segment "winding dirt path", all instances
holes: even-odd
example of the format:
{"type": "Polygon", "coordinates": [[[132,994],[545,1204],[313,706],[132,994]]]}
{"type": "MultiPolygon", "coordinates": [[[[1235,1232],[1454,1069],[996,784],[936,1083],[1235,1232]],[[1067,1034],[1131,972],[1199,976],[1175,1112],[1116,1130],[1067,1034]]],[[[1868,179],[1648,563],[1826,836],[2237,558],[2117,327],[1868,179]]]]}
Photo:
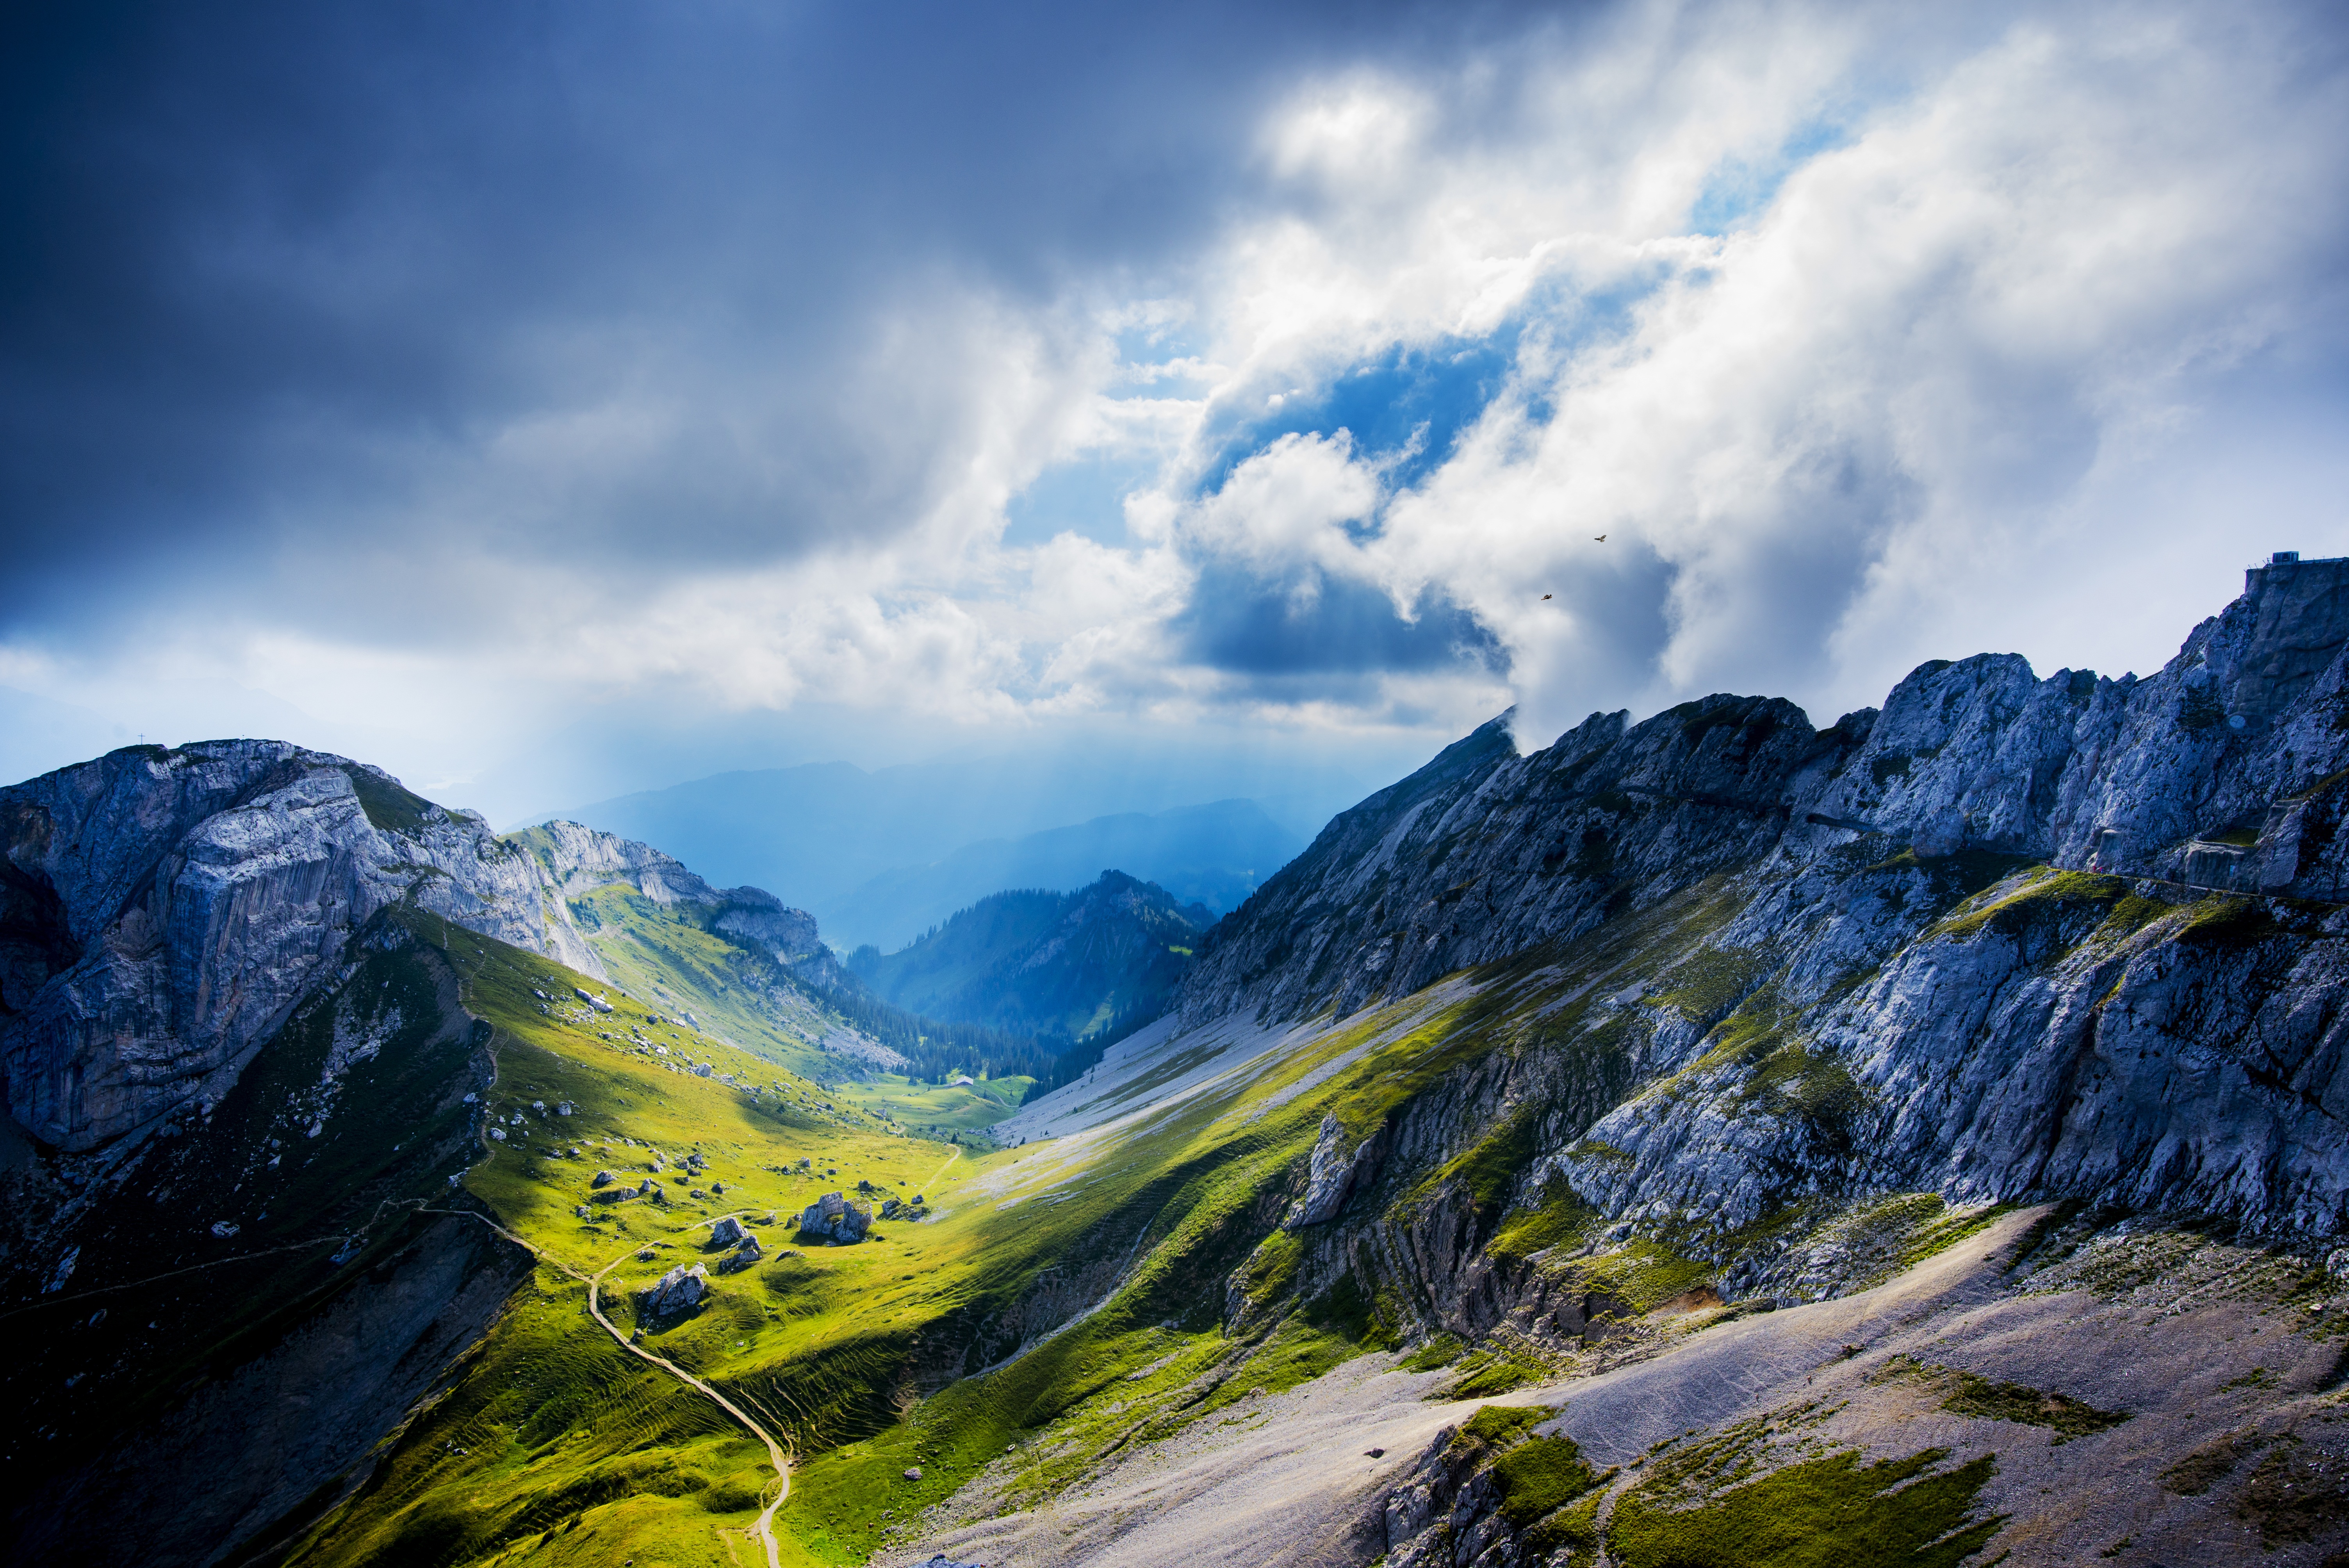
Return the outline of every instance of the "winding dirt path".
{"type": "MultiPolygon", "coordinates": [[[[767,1503],[751,1530],[763,1545],[769,1568],[779,1568],[778,1548],[771,1531],[771,1520],[790,1493],[789,1453],[771,1432],[727,1397],[675,1363],[636,1344],[601,1312],[600,1287],[604,1276],[642,1250],[642,1243],[635,1244],[592,1274],[585,1274],[525,1239],[477,1212],[469,1210],[419,1209],[419,1212],[469,1216],[588,1287],[588,1307],[591,1315],[625,1351],[659,1367],[716,1403],[765,1445],[780,1483],[776,1496],[767,1503]]],[[[700,1229],[752,1212],[746,1210],[697,1222],[687,1229],[700,1229]]]]}

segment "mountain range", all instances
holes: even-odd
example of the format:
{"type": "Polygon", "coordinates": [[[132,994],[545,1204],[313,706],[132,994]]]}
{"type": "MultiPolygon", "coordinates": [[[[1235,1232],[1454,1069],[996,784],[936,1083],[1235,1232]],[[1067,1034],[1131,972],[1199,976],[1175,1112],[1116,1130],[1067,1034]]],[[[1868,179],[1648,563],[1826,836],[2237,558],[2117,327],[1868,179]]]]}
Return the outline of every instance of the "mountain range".
{"type": "Polygon", "coordinates": [[[1338,780],[1267,774],[1261,781],[1288,789],[1271,810],[1255,799],[1208,799],[1181,791],[1253,776],[1245,765],[1201,766],[1139,751],[1117,757],[986,757],[866,770],[843,762],[726,774],[569,810],[562,815],[629,840],[657,844],[710,875],[780,890],[815,914],[841,952],[869,943],[894,950],[985,894],[1014,887],[1078,888],[1114,867],[1219,911],[1231,907],[1306,843],[1287,820],[1318,825],[1346,796],[1331,797],[1338,780]]]}
{"type": "Polygon", "coordinates": [[[1065,894],[1039,890],[1004,892],[981,899],[895,954],[867,945],[851,954],[846,966],[885,1000],[930,1017],[986,1025],[1007,1033],[1045,1034],[1072,1040],[1111,1030],[1123,1022],[1146,1022],[1162,1014],[1198,942],[1217,917],[1206,905],[1179,903],[1164,888],[1110,871],[1091,885],[1065,894]]]}
{"type": "Polygon", "coordinates": [[[1198,906],[1208,922],[1239,903],[1305,846],[1303,841],[1272,820],[1253,800],[1225,800],[1150,815],[1125,813],[1006,841],[987,841],[965,846],[930,864],[892,871],[872,879],[836,900],[824,923],[843,941],[896,950],[988,895],[1008,889],[1078,890],[1110,869],[1126,868],[1183,903],[1198,906]]]}
{"type": "MultiPolygon", "coordinates": [[[[1717,695],[1641,720],[1604,714],[1523,755],[1505,716],[1347,811],[1196,940],[1158,1016],[971,1140],[854,1099],[842,1056],[887,1045],[828,993],[853,979],[781,900],[717,889],[657,851],[570,828],[505,839],[359,765],[263,741],[123,751],[0,791],[0,1041],[15,1140],[6,1169],[12,1562],[111,1562],[128,1520],[156,1563],[818,1562],[1371,1565],[2256,1563],[2335,1568],[2349,1535],[2349,1025],[2339,1005],[2349,953],[2349,562],[2277,558],[2154,676],[2039,675],[2013,655],[1933,662],[1824,730],[1783,700],[1717,695]]],[[[1165,890],[1110,877],[1074,895],[997,901],[864,970],[905,998],[965,1006],[1025,954],[1062,965],[1049,932],[1090,897],[1196,927],[1165,890]]]]}

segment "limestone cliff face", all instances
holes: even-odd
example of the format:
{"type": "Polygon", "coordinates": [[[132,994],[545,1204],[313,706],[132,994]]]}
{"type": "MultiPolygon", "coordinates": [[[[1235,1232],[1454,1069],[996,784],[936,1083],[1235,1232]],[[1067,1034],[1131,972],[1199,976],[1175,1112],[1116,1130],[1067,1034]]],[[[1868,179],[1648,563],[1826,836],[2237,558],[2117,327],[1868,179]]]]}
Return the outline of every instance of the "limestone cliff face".
{"type": "Polygon", "coordinates": [[[353,933],[381,908],[404,902],[600,978],[605,972],[572,915],[568,900],[623,882],[659,903],[709,906],[720,931],[795,959],[819,948],[813,919],[754,887],[720,891],[653,848],[564,821],[501,840],[477,814],[439,807],[409,793],[379,769],[281,742],[230,739],[184,748],[130,748],[0,790],[0,1049],[9,1112],[33,1135],[67,1151],[87,1151],[149,1126],[181,1104],[216,1100],[298,1000],[334,977],[353,933]]]}
{"type": "Polygon", "coordinates": [[[282,743],[231,740],[181,749],[130,748],[0,791],[5,872],[0,873],[0,1060],[5,1060],[9,1109],[28,1130],[54,1146],[82,1151],[136,1130],[186,1101],[216,1098],[298,998],[337,967],[352,933],[381,907],[405,899],[505,940],[547,951],[539,878],[477,819],[428,806],[375,770],[282,743]]]}
{"type": "MultiPolygon", "coordinates": [[[[2036,676],[2019,656],[1987,655],[1919,668],[1884,703],[1819,731],[1785,702],[1715,696],[1636,724],[1598,715],[1543,750],[1518,757],[1500,719],[1348,814],[1209,936],[1181,1000],[1186,1026],[1242,1011],[1273,1021],[1356,1010],[1471,965],[1576,965],[1650,910],[1681,910],[1670,941],[1627,951],[1599,994],[1566,997],[1443,1127],[1399,1129],[1446,1159],[1521,1109],[1544,1129],[1516,1201],[1565,1189],[1613,1222],[1720,1252],[1743,1283],[1795,1296],[1833,1287],[1824,1275],[1804,1284],[1801,1251],[1754,1252],[1751,1228],[1876,1192],[1936,1190],[1953,1199],[2061,1196],[2221,1215],[2270,1231],[2349,1234],[2349,1032],[2340,1004],[2349,970],[2349,842],[2336,831],[2349,794],[2349,562],[2255,569],[2243,593],[2153,676],[2036,676]],[[1551,1056],[1618,1086],[1606,1104],[1548,1105],[1551,1056]]],[[[1446,1245],[1464,1289],[1475,1237],[1446,1245]]]]}
{"type": "MultiPolygon", "coordinates": [[[[768,949],[787,965],[810,956],[821,947],[815,918],[755,886],[719,890],[674,858],[652,847],[564,820],[537,826],[517,836],[562,899],[578,897],[607,885],[626,884],[664,908],[683,904],[715,910],[714,929],[744,944],[768,949]]],[[[573,966],[600,975],[602,969],[590,952],[573,966]]]]}

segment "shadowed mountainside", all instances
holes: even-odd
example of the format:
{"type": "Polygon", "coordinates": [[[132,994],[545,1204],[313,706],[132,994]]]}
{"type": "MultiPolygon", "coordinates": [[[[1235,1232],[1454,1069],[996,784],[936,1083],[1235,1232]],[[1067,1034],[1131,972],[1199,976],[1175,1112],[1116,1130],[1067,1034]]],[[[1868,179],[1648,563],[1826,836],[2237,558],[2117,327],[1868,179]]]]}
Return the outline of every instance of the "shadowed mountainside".
{"type": "Polygon", "coordinates": [[[1191,951],[1216,917],[1202,904],[1180,904],[1165,889],[1108,871],[1090,885],[1064,894],[1032,889],[996,893],[961,911],[902,951],[885,955],[868,945],[849,958],[849,968],[889,1002],[936,1017],[984,1024],[1009,1032],[1054,1035],[1072,1040],[1112,1028],[1123,1019],[1146,1020],[1159,1014],[1186,969],[1191,951]]]}

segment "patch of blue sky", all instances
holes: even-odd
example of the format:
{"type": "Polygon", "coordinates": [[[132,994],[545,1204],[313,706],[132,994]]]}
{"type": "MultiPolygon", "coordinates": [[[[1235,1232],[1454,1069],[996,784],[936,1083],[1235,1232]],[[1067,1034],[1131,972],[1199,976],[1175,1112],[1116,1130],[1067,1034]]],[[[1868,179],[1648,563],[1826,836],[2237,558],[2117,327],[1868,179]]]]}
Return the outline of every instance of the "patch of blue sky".
{"type": "MultiPolygon", "coordinates": [[[[1629,335],[1637,326],[1636,308],[1671,275],[1670,264],[1659,262],[1601,289],[1583,291],[1561,277],[1538,284],[1513,315],[1482,338],[1448,336],[1424,346],[1394,344],[1321,383],[1281,394],[1277,404],[1245,412],[1226,407],[1209,435],[1216,455],[1200,475],[1196,494],[1218,490],[1234,469],[1285,435],[1350,433],[1358,456],[1383,465],[1389,490],[1410,489],[1449,459],[1460,437],[1508,389],[1526,338],[1538,334],[1550,355],[1569,354],[1629,335]]],[[[1530,422],[1545,425],[1554,413],[1553,403],[1540,386],[1518,384],[1514,394],[1530,422]]],[[[1351,531],[1370,531],[1371,520],[1358,520],[1351,531]]]]}
{"type": "Polygon", "coordinates": [[[1458,436],[1500,392],[1514,364],[1523,321],[1516,320],[1485,339],[1448,337],[1426,346],[1396,344],[1322,383],[1279,395],[1278,401],[1232,421],[1217,438],[1217,456],[1202,476],[1198,491],[1212,494],[1239,463],[1287,435],[1350,433],[1357,454],[1390,463],[1389,485],[1406,486],[1442,462],[1458,436]]]}
{"type": "Polygon", "coordinates": [[[1732,159],[1716,165],[1692,207],[1687,224],[1692,234],[1724,235],[1744,226],[1768,208],[1787,179],[1798,167],[1819,154],[1848,144],[1852,135],[1847,121],[1822,118],[1805,122],[1770,154],[1754,160],[1732,159]]]}
{"type": "Polygon", "coordinates": [[[1004,544],[1013,547],[1040,544],[1063,532],[1072,532],[1102,544],[1122,543],[1126,534],[1123,502],[1126,496],[1154,482],[1158,473],[1158,459],[1125,455],[1115,457],[1085,457],[1048,469],[1008,503],[1004,544]]]}
{"type": "Polygon", "coordinates": [[[1113,341],[1123,377],[1106,395],[1112,399],[1196,397],[1204,394],[1210,377],[1200,368],[1203,347],[1185,321],[1129,325],[1114,335],[1113,341]]]}

